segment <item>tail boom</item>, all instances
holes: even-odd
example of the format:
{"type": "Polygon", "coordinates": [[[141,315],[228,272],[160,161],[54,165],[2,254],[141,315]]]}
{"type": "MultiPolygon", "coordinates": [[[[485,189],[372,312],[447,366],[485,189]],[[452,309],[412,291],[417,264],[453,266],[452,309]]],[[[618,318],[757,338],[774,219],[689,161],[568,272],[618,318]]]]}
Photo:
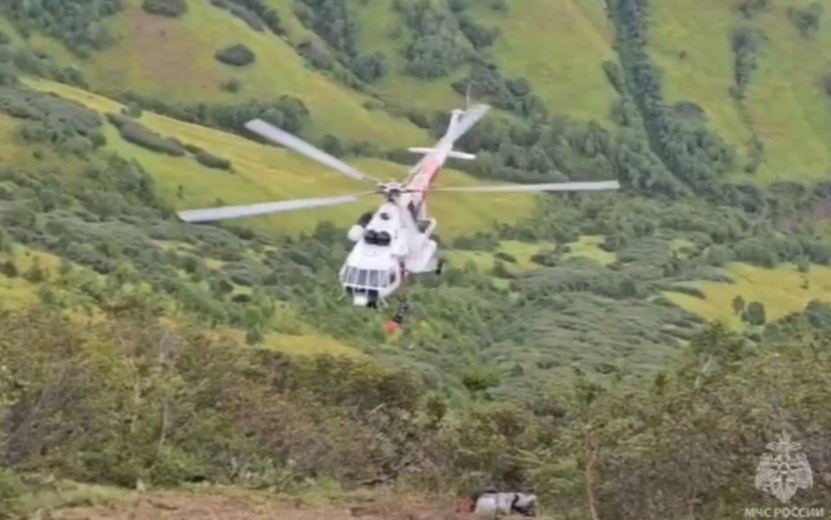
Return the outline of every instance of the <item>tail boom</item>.
{"type": "MultiPolygon", "coordinates": [[[[447,152],[446,157],[464,160],[475,160],[477,155],[458,151],[452,149],[447,152]]],[[[441,150],[434,148],[414,147],[407,149],[413,153],[427,155],[441,152],[441,150]]]]}

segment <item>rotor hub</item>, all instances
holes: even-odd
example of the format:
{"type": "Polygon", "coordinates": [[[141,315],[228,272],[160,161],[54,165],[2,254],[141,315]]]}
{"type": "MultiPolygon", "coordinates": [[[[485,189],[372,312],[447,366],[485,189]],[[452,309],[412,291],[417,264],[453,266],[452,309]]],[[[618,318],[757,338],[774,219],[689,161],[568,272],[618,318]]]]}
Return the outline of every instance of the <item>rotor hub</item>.
{"type": "Polygon", "coordinates": [[[384,194],[389,199],[396,197],[402,193],[404,189],[403,185],[400,182],[391,181],[381,184],[380,188],[380,192],[384,194]]]}

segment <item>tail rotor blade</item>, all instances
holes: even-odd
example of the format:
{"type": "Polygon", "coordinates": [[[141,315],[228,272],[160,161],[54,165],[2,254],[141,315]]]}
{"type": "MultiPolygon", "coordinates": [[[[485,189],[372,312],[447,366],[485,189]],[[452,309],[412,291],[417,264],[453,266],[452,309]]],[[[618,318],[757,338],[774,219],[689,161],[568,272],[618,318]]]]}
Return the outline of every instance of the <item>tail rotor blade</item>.
{"type": "Polygon", "coordinates": [[[261,119],[256,119],[248,122],[244,125],[247,129],[273,142],[281,145],[352,178],[358,180],[364,180],[379,183],[378,180],[343,162],[331,155],[315,147],[309,143],[261,119]]]}
{"type": "Polygon", "coordinates": [[[181,220],[191,223],[207,222],[253,216],[340,205],[357,202],[363,196],[377,193],[374,191],[356,194],[323,198],[298,199],[249,205],[227,206],[183,211],[178,213],[181,220]]]}
{"type": "Polygon", "coordinates": [[[500,193],[523,192],[573,192],[615,190],[621,189],[618,181],[599,181],[597,182],[546,183],[536,184],[520,184],[488,185],[464,187],[456,187],[438,188],[429,191],[431,192],[483,192],[500,193]]]}

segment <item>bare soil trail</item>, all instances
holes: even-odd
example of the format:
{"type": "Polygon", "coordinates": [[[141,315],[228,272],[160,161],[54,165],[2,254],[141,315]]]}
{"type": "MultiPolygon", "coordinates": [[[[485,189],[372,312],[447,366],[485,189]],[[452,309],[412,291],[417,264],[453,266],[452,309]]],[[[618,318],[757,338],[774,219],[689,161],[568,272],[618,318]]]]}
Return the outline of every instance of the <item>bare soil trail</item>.
{"type": "Polygon", "coordinates": [[[468,517],[455,513],[452,501],[439,502],[390,494],[346,498],[336,504],[309,503],[300,498],[281,498],[261,493],[211,489],[197,491],[151,492],[107,501],[101,504],[66,507],[34,515],[42,520],[244,520],[458,520],[468,517]]]}

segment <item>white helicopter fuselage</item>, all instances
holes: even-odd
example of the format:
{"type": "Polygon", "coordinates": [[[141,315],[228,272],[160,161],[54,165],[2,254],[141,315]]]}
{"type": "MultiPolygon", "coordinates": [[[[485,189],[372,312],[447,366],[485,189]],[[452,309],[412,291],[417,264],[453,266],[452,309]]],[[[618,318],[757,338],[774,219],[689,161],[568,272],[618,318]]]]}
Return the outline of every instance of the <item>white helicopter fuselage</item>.
{"type": "Polygon", "coordinates": [[[440,265],[437,242],[431,238],[437,227],[436,219],[429,217],[426,201],[426,191],[431,187],[452,149],[453,143],[449,138],[463,111],[454,111],[446,134],[433,149],[412,149],[426,152],[423,158],[411,169],[402,187],[403,191],[390,197],[372,216],[368,222],[360,222],[349,229],[348,238],[355,243],[340,271],[341,284],[356,306],[373,307],[384,304],[387,298],[397,292],[410,274],[437,272],[440,265]]]}

